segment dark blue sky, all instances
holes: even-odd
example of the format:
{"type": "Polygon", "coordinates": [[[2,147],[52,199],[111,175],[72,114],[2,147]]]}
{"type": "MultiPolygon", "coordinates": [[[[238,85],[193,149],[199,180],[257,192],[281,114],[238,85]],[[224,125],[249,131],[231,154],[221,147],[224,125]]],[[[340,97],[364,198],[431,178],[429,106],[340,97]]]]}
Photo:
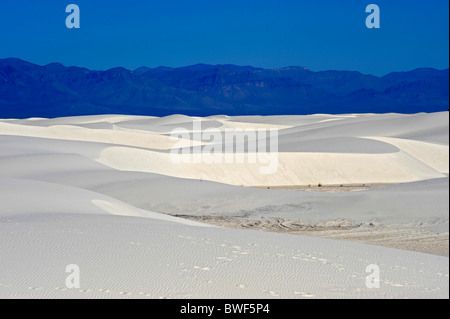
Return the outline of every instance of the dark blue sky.
{"type": "Polygon", "coordinates": [[[405,71],[420,67],[448,68],[449,52],[449,0],[344,0],[261,0],[257,1],[237,0],[125,0],[0,0],[0,58],[16,57],[38,64],[54,62],[97,69],[104,69],[121,66],[132,69],[145,65],[151,67],[162,65],[177,67],[199,63],[251,65],[268,68],[275,68],[293,65],[304,66],[316,71],[329,69],[354,70],[377,75],[383,75],[392,71],[405,71]],[[78,4],[81,10],[81,29],[67,29],[65,25],[65,7],[71,3],[78,4]],[[381,29],[368,29],[365,25],[365,7],[371,3],[378,4],[381,10],[381,29]]]}

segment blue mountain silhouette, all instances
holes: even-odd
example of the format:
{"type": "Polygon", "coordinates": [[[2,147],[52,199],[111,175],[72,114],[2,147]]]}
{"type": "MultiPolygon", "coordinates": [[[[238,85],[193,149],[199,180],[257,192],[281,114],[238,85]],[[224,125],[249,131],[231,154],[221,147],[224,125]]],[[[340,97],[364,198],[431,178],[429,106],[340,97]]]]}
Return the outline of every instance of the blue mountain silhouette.
{"type": "Polygon", "coordinates": [[[181,68],[162,67],[152,68],[142,67],[135,70],[129,70],[119,67],[104,71],[97,71],[76,67],[66,67],[58,63],[41,66],[14,58],[0,59],[0,118],[51,117],[100,114],[125,114],[162,116],[177,113],[196,116],[204,116],[216,114],[239,115],[257,114],[262,115],[330,113],[383,113],[388,112],[409,113],[442,111],[449,109],[449,70],[439,70],[428,68],[418,69],[407,72],[395,72],[382,77],[362,74],[354,71],[330,71],[314,72],[302,67],[293,66],[279,69],[265,69],[248,66],[200,64],[181,68]]]}

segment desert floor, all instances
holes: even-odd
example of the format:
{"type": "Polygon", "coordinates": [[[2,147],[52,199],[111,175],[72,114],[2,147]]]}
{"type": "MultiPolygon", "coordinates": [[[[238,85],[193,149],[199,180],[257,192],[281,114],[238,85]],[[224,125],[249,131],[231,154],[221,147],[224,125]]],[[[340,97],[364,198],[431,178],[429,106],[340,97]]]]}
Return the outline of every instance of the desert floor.
{"type": "MultiPolygon", "coordinates": [[[[246,117],[215,116],[204,118],[175,115],[162,118],[137,116],[109,115],[50,119],[0,120],[0,298],[373,298],[449,298],[449,112],[428,114],[372,114],[246,117]],[[267,162],[251,163],[252,150],[244,147],[244,163],[237,163],[237,153],[232,163],[174,162],[171,156],[174,146],[189,142],[192,153],[204,150],[209,141],[202,134],[209,129],[224,133],[230,129],[252,131],[278,129],[277,170],[271,174],[260,173],[267,162]],[[80,289],[66,288],[66,265],[75,264],[80,268],[80,289]],[[380,268],[380,288],[366,288],[367,266],[375,264],[380,268]],[[189,133],[189,139],[170,137],[177,128],[189,133]]],[[[223,147],[225,140],[214,144],[223,147]]]]}

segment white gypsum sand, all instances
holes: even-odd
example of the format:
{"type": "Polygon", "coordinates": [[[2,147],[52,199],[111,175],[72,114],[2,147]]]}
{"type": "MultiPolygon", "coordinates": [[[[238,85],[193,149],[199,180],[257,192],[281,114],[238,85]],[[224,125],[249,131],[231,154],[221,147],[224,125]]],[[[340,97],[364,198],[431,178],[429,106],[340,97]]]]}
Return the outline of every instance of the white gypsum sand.
{"type": "MultiPolygon", "coordinates": [[[[5,298],[392,298],[448,298],[448,247],[449,171],[448,112],[428,114],[374,114],[244,117],[215,116],[206,118],[194,118],[178,115],[163,118],[119,115],[92,116],[52,119],[0,120],[0,297],[5,298]],[[223,132],[228,128],[279,129],[279,164],[276,174],[262,176],[255,164],[218,163],[214,164],[174,163],[170,160],[170,149],[178,140],[170,140],[170,132],[179,126],[188,131],[194,130],[193,120],[201,121],[202,129],[213,128],[223,132]],[[81,268],[81,288],[67,290],[65,266],[76,263],[81,268]],[[376,264],[380,269],[380,289],[366,288],[366,266],[376,264]]],[[[198,140],[194,145],[206,144],[198,140]]]]}

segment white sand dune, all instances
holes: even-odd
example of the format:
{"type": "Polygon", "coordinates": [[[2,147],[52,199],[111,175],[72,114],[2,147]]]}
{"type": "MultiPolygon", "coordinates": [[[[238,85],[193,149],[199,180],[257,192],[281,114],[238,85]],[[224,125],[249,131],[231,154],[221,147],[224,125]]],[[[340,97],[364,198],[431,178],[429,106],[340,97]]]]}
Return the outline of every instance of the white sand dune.
{"type": "Polygon", "coordinates": [[[449,149],[448,145],[442,145],[412,140],[408,140],[396,138],[376,137],[372,139],[374,139],[388,143],[397,147],[406,153],[426,164],[432,168],[444,174],[449,174],[449,149]]]}
{"type": "Polygon", "coordinates": [[[159,220],[169,221],[186,225],[206,227],[212,227],[214,226],[199,223],[162,214],[139,209],[107,196],[78,188],[49,183],[19,179],[0,178],[0,188],[2,207],[0,213],[0,217],[13,218],[16,216],[53,215],[67,214],[112,215],[126,216],[148,218],[159,220]],[[26,201],[22,200],[25,194],[26,201]]]}
{"type": "Polygon", "coordinates": [[[33,126],[0,122],[0,134],[4,135],[23,136],[29,136],[56,139],[67,140],[84,141],[128,146],[155,149],[170,149],[174,143],[169,137],[164,135],[144,133],[138,132],[118,130],[113,127],[113,129],[104,129],[103,126],[97,127],[91,124],[90,128],[80,125],[54,125],[46,127],[42,126],[33,126]]]}
{"type": "Polygon", "coordinates": [[[372,114],[248,117],[212,116],[204,119],[177,115],[163,118],[113,115],[52,119],[0,120],[0,298],[369,298],[448,298],[448,233],[449,185],[448,112],[431,114],[372,114]],[[170,161],[170,150],[178,140],[171,140],[169,134],[174,127],[194,131],[193,120],[201,120],[203,129],[211,127],[222,131],[228,128],[279,129],[278,171],[272,175],[260,175],[259,164],[178,164],[170,161]],[[81,288],[67,290],[65,267],[70,264],[80,265],[81,288]],[[335,191],[360,185],[395,185],[355,192],[298,191],[319,184],[335,191]],[[366,266],[376,264],[380,269],[380,288],[366,288],[366,266]],[[316,232],[304,232],[304,228],[317,230],[334,240],[315,237],[316,232]],[[232,229],[205,224],[200,221],[216,224],[257,230],[232,229]],[[278,187],[281,189],[255,189],[241,186],[278,187]],[[399,247],[407,250],[388,248],[383,246],[399,247]]]}
{"type": "MultiPolygon", "coordinates": [[[[171,162],[170,155],[171,154],[124,147],[109,147],[102,151],[99,162],[116,169],[122,170],[155,173],[182,178],[206,180],[241,186],[280,186],[329,184],[330,185],[353,184],[388,183],[402,183],[444,177],[445,175],[409,154],[401,151],[396,153],[384,154],[355,154],[333,153],[279,153],[277,174],[262,175],[259,168],[267,166],[267,164],[257,163],[251,164],[246,156],[243,163],[213,163],[206,165],[202,163],[187,163],[183,165],[171,162]]],[[[435,165],[446,170],[448,163],[445,156],[435,159],[435,165]]]]}
{"type": "Polygon", "coordinates": [[[187,298],[268,298],[448,298],[448,258],[379,247],[308,237],[218,228],[193,227],[166,221],[127,217],[95,215],[37,215],[17,216],[2,222],[1,241],[1,262],[0,297],[16,298],[187,298]],[[66,289],[65,284],[65,269],[68,264],[77,264],[80,268],[80,289],[66,289]],[[366,266],[375,263],[380,267],[380,289],[370,289],[366,288],[366,266]]]}
{"type": "MultiPolygon", "coordinates": [[[[280,131],[279,148],[279,162],[277,174],[267,175],[260,174],[260,168],[266,164],[258,163],[252,164],[246,159],[244,164],[191,164],[181,165],[171,162],[169,151],[175,143],[166,133],[177,127],[192,130],[192,121],[188,122],[186,116],[173,116],[162,119],[155,118],[132,120],[125,119],[125,124],[115,122],[115,129],[106,129],[102,126],[95,128],[93,119],[83,118],[83,125],[56,125],[44,126],[42,119],[39,126],[0,122],[0,133],[4,135],[27,136],[108,144],[96,160],[115,169],[156,173],[182,178],[207,180],[235,185],[252,186],[284,186],[317,184],[394,183],[402,183],[442,177],[449,173],[449,155],[448,144],[441,144],[441,138],[434,142],[419,140],[439,136],[448,125],[448,117],[446,113],[401,116],[397,115],[367,115],[335,117],[335,121],[323,122],[323,116],[308,118],[308,124],[299,118],[299,126],[282,126],[278,124],[264,123],[253,128],[285,128],[280,131]],[[395,137],[414,133],[418,140],[395,137]],[[162,134],[158,134],[155,125],[159,125],[162,134]],[[90,127],[84,127],[85,123],[89,123],[90,127]],[[145,131],[146,124],[149,130],[145,131]]],[[[251,124],[225,119],[218,121],[203,120],[203,128],[237,128],[236,123],[240,123],[239,128],[251,124]]],[[[96,117],[100,123],[112,122],[110,117],[106,121],[96,117]]],[[[198,145],[201,141],[192,143],[198,145]]]]}

